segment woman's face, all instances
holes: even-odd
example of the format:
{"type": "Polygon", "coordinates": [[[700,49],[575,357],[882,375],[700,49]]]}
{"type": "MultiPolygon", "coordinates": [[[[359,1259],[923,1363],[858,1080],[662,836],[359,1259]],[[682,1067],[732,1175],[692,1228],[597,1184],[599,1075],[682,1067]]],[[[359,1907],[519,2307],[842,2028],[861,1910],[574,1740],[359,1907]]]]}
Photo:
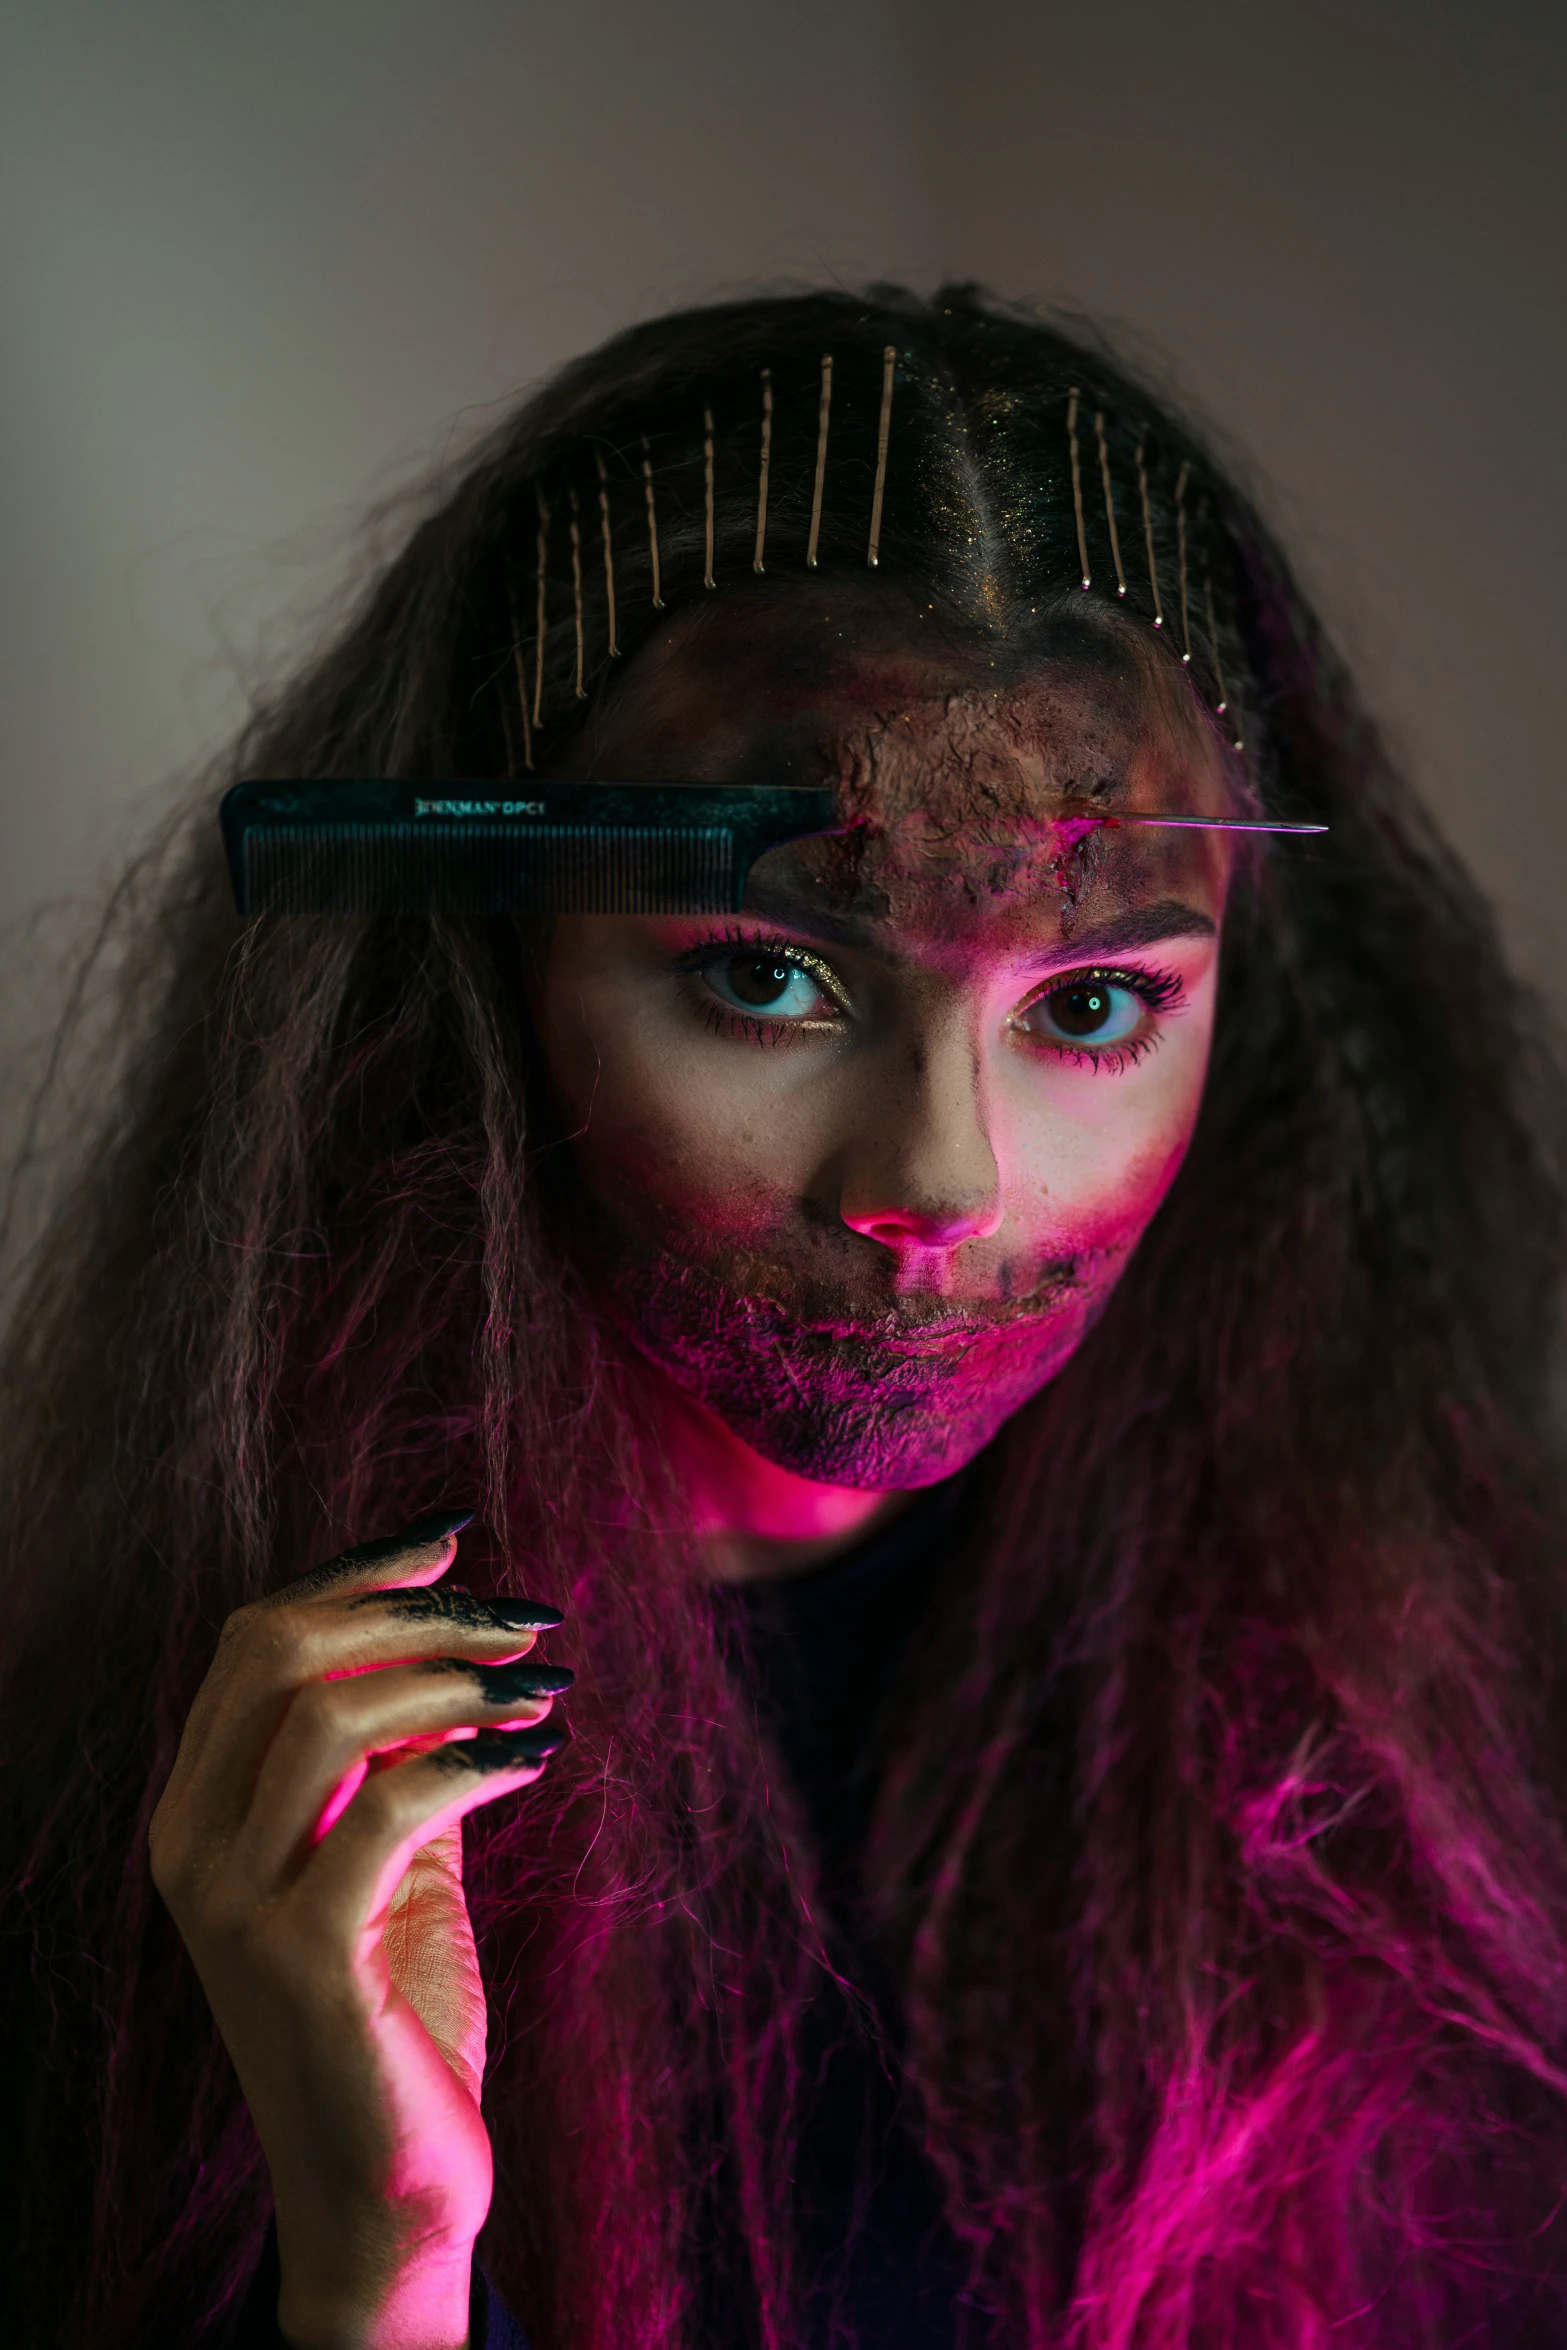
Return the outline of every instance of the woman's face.
{"type": "Polygon", "coordinates": [[[923,1486],[959,1468],[1065,1362],[1104,1303],[1179,1168],[1199,1106],[1210,1042],[1228,852],[1223,834],[1129,828],[1073,839],[1053,818],[1064,795],[1094,791],[1122,810],[1223,812],[1219,757],[1156,657],[1025,664],[1001,676],[985,656],[921,637],[918,615],[845,597],[727,599],[683,618],[639,660],[577,754],[577,771],[615,780],[834,782],[850,829],[843,839],[794,843],[759,860],[738,917],[567,917],[556,928],[540,1006],[547,1059],[580,1177],[584,1245],[604,1308],[647,1356],[768,1462],[818,1483],[874,1493],[923,1486]]]}

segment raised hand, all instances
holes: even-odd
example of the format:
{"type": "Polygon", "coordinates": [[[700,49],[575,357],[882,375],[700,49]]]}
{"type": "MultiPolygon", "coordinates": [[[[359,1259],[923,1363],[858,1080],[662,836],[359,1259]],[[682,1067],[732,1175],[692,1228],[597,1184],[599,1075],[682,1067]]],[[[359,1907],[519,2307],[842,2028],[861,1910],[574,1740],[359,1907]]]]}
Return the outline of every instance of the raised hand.
{"type": "Polygon", "coordinates": [[[480,2107],[486,2012],[460,1872],[462,1814],[537,1777],[566,1734],[543,1720],[572,1674],[522,1659],[559,1610],[431,1588],[450,1566],[467,1513],[446,1511],[332,1561],[227,1620],[151,1828],[152,1875],[190,1951],[239,2077],[272,2174],[282,2276],[278,2323],[297,2350],[460,2350],[467,2338],[471,2250],[491,2197],[491,2160],[480,2107]]]}

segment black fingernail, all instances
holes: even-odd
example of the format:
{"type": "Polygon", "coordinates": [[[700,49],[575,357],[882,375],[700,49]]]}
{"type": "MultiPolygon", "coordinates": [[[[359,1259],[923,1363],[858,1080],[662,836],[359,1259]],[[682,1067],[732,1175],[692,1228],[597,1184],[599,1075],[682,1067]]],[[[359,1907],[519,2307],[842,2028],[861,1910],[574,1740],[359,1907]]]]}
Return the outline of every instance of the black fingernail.
{"type": "Polygon", "coordinates": [[[479,1683],[487,1704],[501,1704],[523,1699],[560,1696],[572,1687],[575,1677],[572,1669],[527,1659],[496,1665],[485,1665],[463,1659],[442,1660],[472,1673],[479,1683]]]}
{"type": "Polygon", "coordinates": [[[376,1538],[355,1546],[330,1563],[333,1573],[378,1563],[416,1546],[432,1543],[460,1531],[472,1521],[473,1512],[449,1509],[426,1513],[390,1536],[376,1538]]]}
{"type": "Polygon", "coordinates": [[[503,1599],[492,1600],[489,1605],[497,1622],[506,1629],[524,1629],[547,1630],[558,1628],[565,1620],[563,1611],[549,1604],[525,1599],[503,1599]]]}
{"type": "Polygon", "coordinates": [[[437,1751],[446,1766],[484,1772],[504,1770],[518,1765],[547,1761],[569,1741],[569,1731],[552,1722],[519,1731],[481,1731],[471,1740],[452,1741],[437,1751]]]}
{"type": "Polygon", "coordinates": [[[393,1587],[356,1594],[348,1604],[357,1608],[388,1608],[413,1621],[446,1621],[479,1630],[548,1630],[558,1627],[564,1619],[560,1610],[525,1601],[491,1601],[475,1597],[461,1589],[437,1583],[429,1586],[393,1587]]]}
{"type": "Polygon", "coordinates": [[[435,1542],[460,1532],[471,1523],[475,1514],[472,1509],[448,1507],[427,1512],[407,1524],[396,1539],[406,1544],[435,1542]]]}

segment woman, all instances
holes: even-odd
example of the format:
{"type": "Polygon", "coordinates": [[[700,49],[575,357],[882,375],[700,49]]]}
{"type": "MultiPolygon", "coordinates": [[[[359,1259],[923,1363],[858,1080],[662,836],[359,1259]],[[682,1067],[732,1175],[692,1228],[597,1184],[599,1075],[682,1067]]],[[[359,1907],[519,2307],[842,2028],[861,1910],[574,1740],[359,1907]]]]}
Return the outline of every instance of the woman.
{"type": "Polygon", "coordinates": [[[1395,778],[1255,513],[1184,426],[1095,347],[973,297],[761,300],[653,322],[577,365],[500,430],[416,529],[335,644],[248,731],[234,774],[831,783],[843,829],[762,858],[738,917],[565,915],[552,922],[234,917],[205,799],[126,919],[114,1085],[19,1294],[6,1361],[11,2340],[45,2344],[478,2345],[1008,2345],[1194,2350],[1560,2341],[1566,2010],[1557,1510],[1542,1427],[1560,1248],[1557,1087],[1482,908],[1395,778]],[[1319,822],[1321,843],[1127,819],[1319,822]]]}

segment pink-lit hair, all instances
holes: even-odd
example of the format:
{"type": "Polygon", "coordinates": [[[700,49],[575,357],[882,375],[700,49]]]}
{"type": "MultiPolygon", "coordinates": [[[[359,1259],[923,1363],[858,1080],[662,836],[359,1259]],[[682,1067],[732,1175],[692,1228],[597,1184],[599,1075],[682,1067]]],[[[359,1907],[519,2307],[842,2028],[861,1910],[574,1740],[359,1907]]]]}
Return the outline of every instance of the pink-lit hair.
{"type": "MultiPolygon", "coordinates": [[[[1319,2350],[1561,2337],[1567,2266],[1555,2205],[1567,2155],[1567,1930],[1559,1513],[1540,1427],[1561,1267],[1560,1092],[1483,908],[1388,766],[1267,533],[1226,487],[1237,579],[1224,661],[1246,696],[1263,796],[1333,827],[1327,851],[1258,859],[1229,922],[1215,1063],[1192,1155],[1098,1328],[975,1468],[972,1524],[904,1674],[869,1853],[872,1931],[906,2007],[909,2072],[972,2276],[972,2337],[1044,2350],[1319,2350]]],[[[567,1602],[574,1742],[535,1791],[472,1826],[470,1880],[492,1994],[497,2195],[486,2255],[540,2350],[687,2350],[697,2268],[724,2258],[764,2350],[788,2350],[795,2299],[787,2194],[800,2015],[825,1964],[808,1839],[762,1748],[637,1409],[637,1374],[596,1323],[562,1237],[571,1166],[540,1093],[526,1011],[534,938],[500,923],[235,923],[205,793],[127,877],[84,978],[41,1117],[71,1131],[73,1155],[16,1289],[3,1370],[6,1694],[0,1837],[6,1908],[5,2337],[93,2350],[220,2338],[266,2225],[266,2179],[230,2071],[145,1865],[144,1828],[223,1616],[312,1561],[448,1495],[482,1504],[465,1574],[567,1602]]],[[[1174,454],[1196,443],[1096,348],[951,292],[752,303],[653,323],[582,364],[492,441],[422,520],[329,652],[258,717],[224,773],[484,775],[504,756],[508,579],[540,454],[790,354],[917,347],[940,394],[898,420],[972,504],[972,533],[889,517],[882,564],[1020,661],[1110,645],[1090,609],[1039,587],[1073,527],[1028,437],[1059,385],[1157,417],[1174,454]],[[1007,594],[973,601],[972,544],[1007,594]]],[[[748,560],[755,517],[740,497],[717,509],[717,550],[748,560]]],[[[626,551],[620,605],[633,658],[639,574],[626,551]]],[[[665,601],[680,601],[681,523],[672,504],[665,601]]]]}

